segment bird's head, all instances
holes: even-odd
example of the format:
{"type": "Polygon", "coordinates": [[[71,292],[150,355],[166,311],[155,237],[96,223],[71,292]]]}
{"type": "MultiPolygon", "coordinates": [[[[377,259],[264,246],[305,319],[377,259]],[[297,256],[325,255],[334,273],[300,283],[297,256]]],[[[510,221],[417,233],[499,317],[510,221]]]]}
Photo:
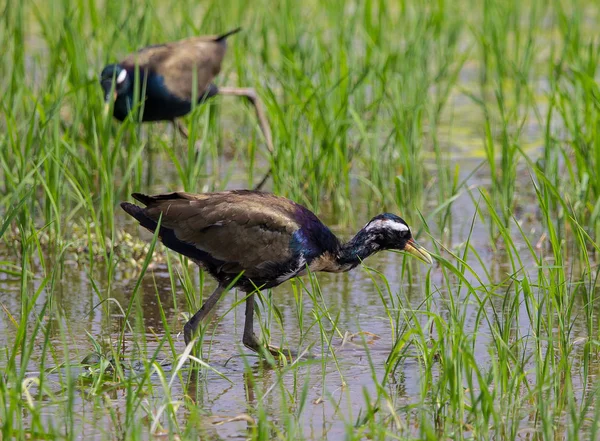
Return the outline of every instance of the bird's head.
{"type": "Polygon", "coordinates": [[[112,64],[105,66],[100,75],[100,83],[104,92],[105,103],[116,100],[118,96],[126,94],[131,87],[132,83],[127,70],[118,64],[112,64]],[[114,83],[114,89],[113,86],[113,81],[114,83]]]}
{"type": "Polygon", "coordinates": [[[397,250],[406,252],[426,263],[431,264],[433,261],[429,253],[413,239],[410,229],[405,221],[398,216],[388,213],[384,213],[375,217],[365,226],[364,230],[377,245],[383,250],[397,250]]]}

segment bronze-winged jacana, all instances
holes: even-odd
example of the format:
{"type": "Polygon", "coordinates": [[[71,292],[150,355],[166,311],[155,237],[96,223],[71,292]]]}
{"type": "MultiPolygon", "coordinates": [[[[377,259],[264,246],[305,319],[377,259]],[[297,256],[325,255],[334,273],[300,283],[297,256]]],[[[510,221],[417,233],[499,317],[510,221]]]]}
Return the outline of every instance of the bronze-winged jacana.
{"type": "MultiPolygon", "coordinates": [[[[268,150],[273,154],[273,147],[271,131],[262,103],[255,90],[250,88],[216,86],[213,81],[220,71],[227,45],[227,37],[239,32],[241,27],[221,35],[213,36],[197,36],[174,42],[149,46],[127,56],[119,63],[106,65],[99,76],[107,104],[114,99],[113,116],[120,121],[125,120],[134,107],[136,66],[139,70],[138,87],[138,97],[145,93],[145,99],[139,106],[141,113],[141,121],[171,121],[184,137],[188,137],[187,130],[175,119],[189,113],[193,106],[194,96],[199,104],[216,95],[232,95],[245,97],[253,104],[268,150]]],[[[263,184],[269,173],[258,186],[263,184]]]]}
{"type": "MultiPolygon", "coordinates": [[[[349,242],[343,243],[308,209],[288,199],[264,192],[248,190],[234,190],[213,193],[193,194],[179,192],[150,196],[134,192],[133,198],[144,204],[145,208],[126,202],[121,203],[121,207],[147,229],[154,232],[160,219],[159,238],[165,246],[187,257],[208,271],[218,281],[218,286],[202,307],[184,326],[184,337],[186,344],[190,342],[199,325],[218,301],[226,289],[239,276],[234,286],[247,293],[243,345],[259,353],[261,346],[253,331],[254,294],[256,288],[265,289],[275,287],[287,280],[304,274],[308,267],[311,271],[342,272],[351,270],[370,255],[382,250],[396,250],[405,251],[427,263],[433,263],[430,254],[415,242],[405,221],[396,215],[387,213],[374,217],[349,242]]],[[[279,354],[279,349],[267,347],[274,354],[279,354]]]]}

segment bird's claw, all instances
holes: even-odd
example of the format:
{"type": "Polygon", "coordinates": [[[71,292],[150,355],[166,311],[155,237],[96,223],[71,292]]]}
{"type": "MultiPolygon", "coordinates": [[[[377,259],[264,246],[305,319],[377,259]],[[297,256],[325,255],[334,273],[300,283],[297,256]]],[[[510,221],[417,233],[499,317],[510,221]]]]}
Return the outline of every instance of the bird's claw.
{"type": "Polygon", "coordinates": [[[277,359],[278,358],[282,356],[291,361],[292,360],[296,358],[297,358],[298,354],[296,351],[293,351],[287,348],[280,348],[275,346],[269,345],[267,345],[266,348],[271,354],[271,355],[277,359]]]}

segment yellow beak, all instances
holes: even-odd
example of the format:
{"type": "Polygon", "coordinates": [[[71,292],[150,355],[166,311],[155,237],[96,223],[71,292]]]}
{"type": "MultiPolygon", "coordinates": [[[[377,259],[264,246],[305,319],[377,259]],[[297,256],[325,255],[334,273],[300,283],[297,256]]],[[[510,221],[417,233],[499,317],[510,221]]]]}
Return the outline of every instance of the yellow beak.
{"type": "Polygon", "coordinates": [[[405,246],[404,251],[410,254],[423,262],[428,264],[432,264],[433,260],[431,256],[427,251],[427,250],[418,244],[411,238],[405,246]]]}
{"type": "MultiPolygon", "coordinates": [[[[107,96],[106,100],[105,98],[104,111],[107,115],[108,113],[109,112],[111,103],[109,97],[107,96]]],[[[113,93],[112,102],[116,101],[117,97],[117,93],[115,90],[113,93]]]]}

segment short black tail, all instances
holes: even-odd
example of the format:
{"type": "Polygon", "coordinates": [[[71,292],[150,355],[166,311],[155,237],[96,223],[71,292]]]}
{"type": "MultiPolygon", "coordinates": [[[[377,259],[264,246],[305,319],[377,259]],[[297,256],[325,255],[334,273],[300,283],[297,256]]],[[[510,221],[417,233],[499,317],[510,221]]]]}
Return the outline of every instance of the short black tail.
{"type": "Polygon", "coordinates": [[[216,37],[214,41],[219,42],[224,40],[230,36],[237,33],[241,31],[242,29],[243,28],[239,27],[226,33],[220,35],[216,37]]]}
{"type": "MultiPolygon", "coordinates": [[[[219,266],[224,263],[214,258],[209,254],[196,247],[192,244],[184,242],[178,239],[175,233],[172,229],[161,226],[159,232],[159,238],[164,245],[172,250],[192,259],[196,262],[204,262],[219,266]]],[[[126,212],[137,220],[141,226],[154,233],[159,224],[145,214],[145,209],[134,204],[123,202],[120,205],[126,212]]],[[[141,194],[134,194],[134,197],[141,202],[145,203],[144,200],[145,197],[150,203],[154,197],[148,196],[141,194]]]]}
{"type": "Polygon", "coordinates": [[[155,199],[153,196],[146,195],[141,193],[132,193],[131,195],[133,198],[147,206],[155,199]]]}
{"type": "MultiPolygon", "coordinates": [[[[121,205],[122,209],[137,220],[140,224],[142,226],[152,232],[156,230],[158,223],[146,215],[143,208],[127,202],[123,202],[119,205],[121,205]]],[[[142,201],[136,197],[138,200],[142,201]]]]}
{"type": "Polygon", "coordinates": [[[170,193],[160,194],[149,196],[151,195],[147,195],[140,193],[132,193],[131,195],[133,198],[147,206],[149,206],[156,201],[167,200],[186,199],[184,194],[177,192],[170,193]]]}

